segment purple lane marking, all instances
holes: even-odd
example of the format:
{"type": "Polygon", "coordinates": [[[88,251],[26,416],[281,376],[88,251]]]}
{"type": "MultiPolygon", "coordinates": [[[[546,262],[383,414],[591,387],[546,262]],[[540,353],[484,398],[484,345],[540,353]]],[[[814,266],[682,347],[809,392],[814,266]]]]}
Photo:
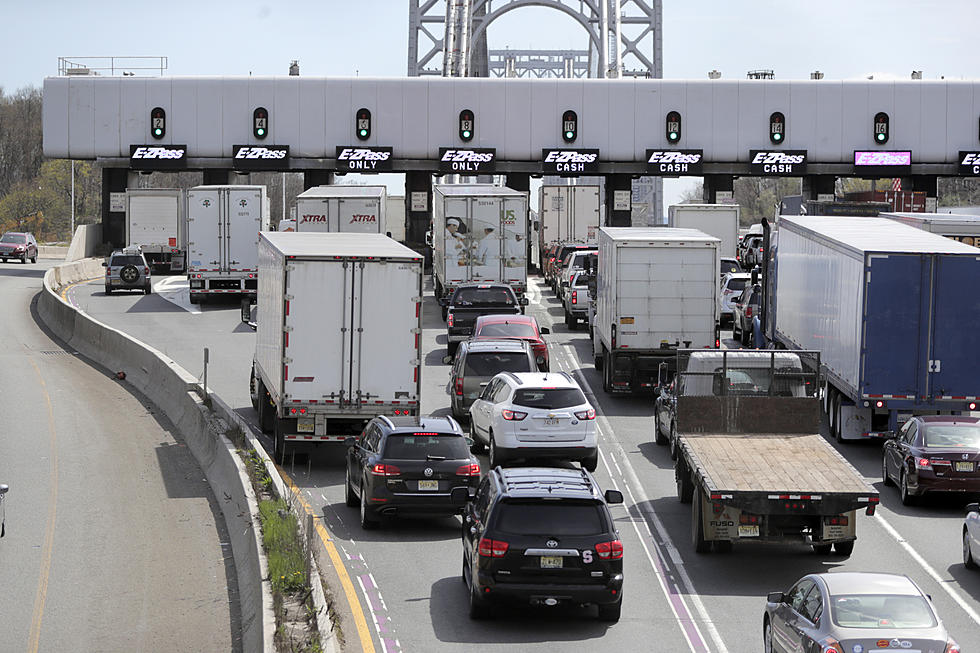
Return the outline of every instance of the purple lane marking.
{"type": "Polygon", "coordinates": [[[384,637],[386,638],[382,638],[383,643],[385,651],[400,650],[396,640],[390,638],[384,637]]]}

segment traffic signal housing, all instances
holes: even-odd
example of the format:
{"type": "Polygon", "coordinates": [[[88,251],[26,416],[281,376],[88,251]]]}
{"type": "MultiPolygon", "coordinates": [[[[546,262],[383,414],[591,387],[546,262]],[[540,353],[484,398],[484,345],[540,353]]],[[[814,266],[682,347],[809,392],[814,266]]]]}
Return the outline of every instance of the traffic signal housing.
{"type": "Polygon", "coordinates": [[[562,136],[564,141],[568,143],[572,143],[577,139],[578,124],[576,111],[568,110],[563,113],[562,120],[562,136]]]}
{"type": "Polygon", "coordinates": [[[164,109],[160,107],[155,107],[151,112],[151,136],[155,139],[162,139],[166,133],[166,113],[164,109]]]}
{"type": "Polygon", "coordinates": [[[786,122],[784,114],[780,112],[775,112],[771,114],[769,124],[769,137],[771,142],[775,144],[781,144],[784,142],[786,133],[786,122]]]}
{"type": "Polygon", "coordinates": [[[464,109],[459,114],[459,138],[466,143],[473,139],[475,131],[475,122],[474,113],[468,109],[464,109]]]}
{"type": "Polygon", "coordinates": [[[878,112],[874,118],[874,140],[876,144],[886,144],[889,138],[889,117],[887,113],[883,112],[878,112]]]}
{"type": "Polygon", "coordinates": [[[356,113],[356,124],[355,135],[360,140],[366,140],[370,138],[371,130],[371,112],[366,108],[359,108],[356,113]]]}
{"type": "Polygon", "coordinates": [[[266,138],[268,134],[268,121],[269,117],[267,109],[263,107],[258,107],[253,112],[253,134],[255,138],[261,140],[266,138]]]}
{"type": "Polygon", "coordinates": [[[669,143],[677,143],[681,137],[681,116],[679,112],[675,111],[671,111],[666,116],[666,138],[669,143]]]}

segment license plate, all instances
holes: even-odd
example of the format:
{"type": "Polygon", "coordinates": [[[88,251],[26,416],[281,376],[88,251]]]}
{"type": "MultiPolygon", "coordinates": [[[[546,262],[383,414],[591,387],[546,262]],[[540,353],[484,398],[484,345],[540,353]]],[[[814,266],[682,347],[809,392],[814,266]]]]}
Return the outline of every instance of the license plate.
{"type": "Polygon", "coordinates": [[[559,424],[560,422],[559,418],[546,418],[544,422],[546,426],[554,426],[559,424]]]}
{"type": "Polygon", "coordinates": [[[563,567],[563,558],[560,556],[541,556],[540,561],[540,567],[546,569],[555,569],[563,567]]]}
{"type": "Polygon", "coordinates": [[[418,491],[431,491],[438,490],[438,480],[419,480],[418,483],[418,491]]]}
{"type": "Polygon", "coordinates": [[[759,529],[759,525],[738,525],[738,537],[758,537],[760,532],[759,529]]]}
{"type": "Polygon", "coordinates": [[[974,463],[969,461],[967,462],[955,462],[955,470],[958,472],[970,472],[974,471],[974,463]]]}
{"type": "Polygon", "coordinates": [[[302,433],[314,433],[315,429],[315,421],[312,419],[301,419],[297,421],[297,432],[302,433]]]}

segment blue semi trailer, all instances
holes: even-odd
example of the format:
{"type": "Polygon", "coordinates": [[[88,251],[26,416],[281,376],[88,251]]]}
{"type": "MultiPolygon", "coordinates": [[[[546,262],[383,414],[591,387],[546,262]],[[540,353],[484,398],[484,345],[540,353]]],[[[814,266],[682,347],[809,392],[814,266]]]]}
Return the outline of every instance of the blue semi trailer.
{"type": "Polygon", "coordinates": [[[774,292],[768,307],[771,334],[779,348],[820,350],[824,408],[828,415],[831,433],[837,440],[889,437],[909,415],[966,413],[977,410],[980,394],[980,249],[883,218],[785,216],[778,223],[778,243],[768,271],[774,292]]]}

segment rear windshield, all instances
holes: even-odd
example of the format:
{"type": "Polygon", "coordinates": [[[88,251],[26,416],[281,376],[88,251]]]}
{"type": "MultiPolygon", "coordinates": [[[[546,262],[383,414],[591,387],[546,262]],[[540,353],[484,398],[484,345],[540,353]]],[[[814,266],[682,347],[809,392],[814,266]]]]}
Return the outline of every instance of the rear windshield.
{"type": "MultiPolygon", "coordinates": [[[[803,396],[803,389],[796,370],[777,368],[777,375],[774,381],[769,368],[740,368],[728,367],[725,380],[727,384],[726,393],[730,395],[768,395],[772,384],[772,395],[777,396],[803,396]],[[780,376],[780,372],[786,376],[780,376]]],[[[722,369],[718,368],[713,379],[713,395],[721,396],[722,369]]]]}
{"type": "Polygon", "coordinates": [[[22,234],[4,234],[0,240],[0,242],[9,243],[22,244],[26,242],[26,237],[22,234]]]}
{"type": "Polygon", "coordinates": [[[453,299],[453,304],[462,306],[477,305],[497,304],[514,305],[513,295],[508,289],[504,288],[490,287],[492,288],[462,288],[457,290],[453,299]]]}
{"type": "Polygon", "coordinates": [[[508,501],[499,506],[494,529],[505,533],[525,534],[535,534],[551,536],[572,535],[593,535],[605,533],[606,528],[598,505],[593,503],[577,503],[568,501],[531,503],[527,502],[514,502],[508,501]]]}
{"type": "Polygon", "coordinates": [[[575,278],[574,282],[573,287],[587,287],[588,285],[589,277],[586,275],[580,275],[575,278]]]}
{"type": "Polygon", "coordinates": [[[525,323],[489,323],[481,326],[479,331],[476,335],[488,337],[537,338],[536,334],[532,325],[525,323]]]}
{"type": "Polygon", "coordinates": [[[884,629],[893,630],[897,628],[928,628],[937,626],[935,618],[924,597],[912,595],[832,595],[831,600],[831,612],[834,623],[841,627],[852,628],[884,629]]]}
{"type": "Polygon", "coordinates": [[[740,291],[744,290],[746,285],[749,280],[742,278],[733,278],[728,281],[726,288],[729,290],[740,291]]]}
{"type": "Polygon", "coordinates": [[[926,448],[963,448],[980,449],[980,426],[968,424],[954,425],[928,425],[924,430],[923,443],[926,448]]]}
{"type": "Polygon", "coordinates": [[[737,262],[727,261],[721,261],[720,270],[722,274],[729,273],[736,273],[741,271],[740,267],[737,262]]]}
{"type": "Polygon", "coordinates": [[[122,266],[131,265],[142,266],[144,262],[140,256],[128,255],[117,255],[112,257],[110,264],[112,266],[122,266]]]}
{"type": "Polygon", "coordinates": [[[503,371],[518,372],[531,372],[528,354],[521,352],[498,352],[474,353],[470,352],[466,357],[464,369],[464,376],[492,377],[503,371]]]}
{"type": "Polygon", "coordinates": [[[462,436],[455,434],[422,435],[416,434],[393,434],[388,437],[384,450],[383,456],[388,459],[407,460],[426,460],[429,455],[450,460],[468,459],[469,455],[468,445],[462,436]]]}
{"type": "Polygon", "coordinates": [[[554,409],[578,406],[586,403],[584,395],[579,388],[539,388],[537,389],[518,389],[515,393],[512,403],[520,406],[545,409],[554,409]]]}

